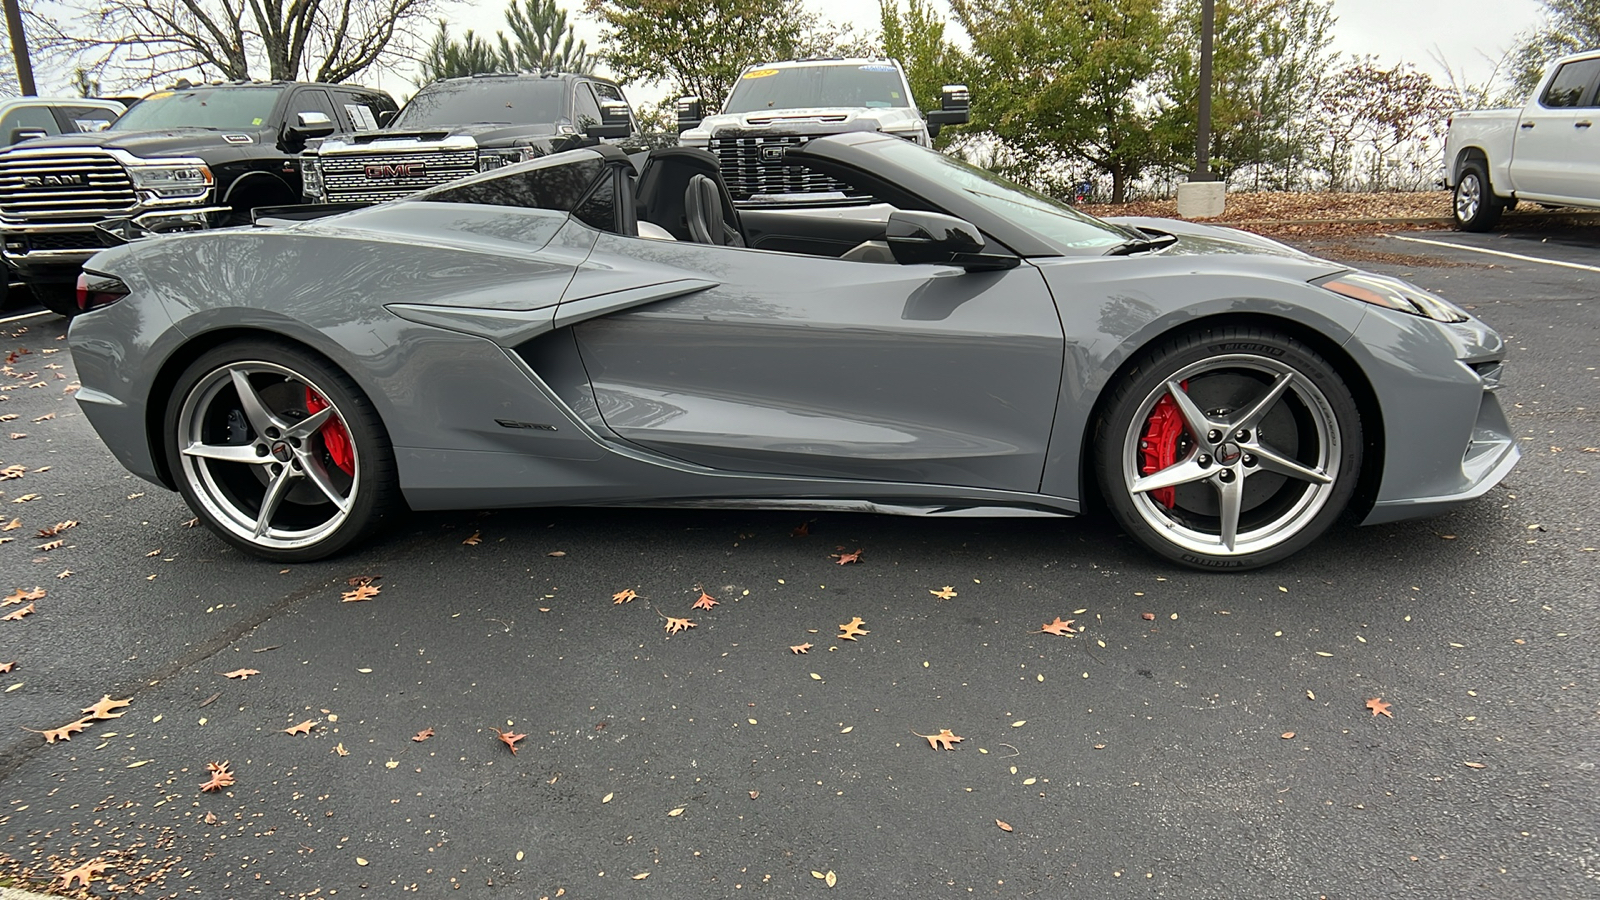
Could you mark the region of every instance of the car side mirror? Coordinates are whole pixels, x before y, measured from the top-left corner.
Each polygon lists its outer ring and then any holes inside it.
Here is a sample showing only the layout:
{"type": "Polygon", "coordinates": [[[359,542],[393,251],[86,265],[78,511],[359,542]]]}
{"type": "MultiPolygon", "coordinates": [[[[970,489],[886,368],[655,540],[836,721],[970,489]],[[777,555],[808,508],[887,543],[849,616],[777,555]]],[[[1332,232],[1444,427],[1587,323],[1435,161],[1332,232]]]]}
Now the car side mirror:
{"type": "Polygon", "coordinates": [[[381,110],[377,115],[377,121],[380,127],[387,127],[396,115],[396,111],[392,110],[381,110]]]}
{"type": "Polygon", "coordinates": [[[928,112],[927,117],[931,137],[937,134],[937,130],[940,126],[966,124],[970,119],[970,93],[966,85],[944,85],[941,91],[941,109],[928,112]]]}
{"type": "Polygon", "coordinates": [[[965,220],[944,214],[920,211],[894,210],[888,218],[885,239],[896,261],[901,265],[922,264],[940,264],[960,266],[969,270],[990,270],[1016,267],[1021,262],[1016,256],[982,253],[987,242],[978,228],[965,220]]]}
{"type": "Polygon", "coordinates": [[[334,133],[336,127],[331,117],[321,111],[303,111],[296,114],[294,122],[285,129],[285,137],[292,142],[303,142],[309,139],[325,137],[334,133]]]}
{"type": "Polygon", "coordinates": [[[600,102],[601,122],[586,124],[583,130],[585,135],[592,138],[625,138],[632,134],[633,128],[629,108],[625,102],[612,100],[600,102]]]}
{"type": "Polygon", "coordinates": [[[679,133],[698,127],[703,120],[702,103],[699,97],[685,96],[678,99],[676,104],[677,122],[677,129],[679,133]]]}
{"type": "Polygon", "coordinates": [[[9,144],[16,144],[24,141],[48,136],[48,132],[42,129],[23,127],[22,128],[13,128],[9,135],[9,144]]]}

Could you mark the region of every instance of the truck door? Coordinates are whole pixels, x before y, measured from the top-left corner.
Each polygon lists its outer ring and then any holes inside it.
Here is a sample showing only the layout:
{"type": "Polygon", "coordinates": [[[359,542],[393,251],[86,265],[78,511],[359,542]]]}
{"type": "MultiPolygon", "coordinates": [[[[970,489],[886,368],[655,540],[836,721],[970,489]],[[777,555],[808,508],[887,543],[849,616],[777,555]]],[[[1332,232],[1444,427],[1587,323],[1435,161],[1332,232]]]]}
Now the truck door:
{"type": "Polygon", "coordinates": [[[1558,202],[1575,201],[1592,202],[1600,196],[1600,108],[1596,108],[1596,82],[1600,75],[1600,58],[1573,61],[1560,66],[1543,91],[1528,104],[1518,124],[1511,164],[1512,181],[1520,198],[1558,202]]]}

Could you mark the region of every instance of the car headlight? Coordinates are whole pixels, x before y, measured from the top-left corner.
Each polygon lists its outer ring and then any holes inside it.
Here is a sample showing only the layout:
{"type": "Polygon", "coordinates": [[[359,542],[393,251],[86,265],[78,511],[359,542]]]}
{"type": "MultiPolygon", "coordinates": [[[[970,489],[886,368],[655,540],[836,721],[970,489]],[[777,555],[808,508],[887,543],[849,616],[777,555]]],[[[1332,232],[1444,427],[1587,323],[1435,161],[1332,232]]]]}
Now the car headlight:
{"type": "Polygon", "coordinates": [[[1446,323],[1468,322],[1468,316],[1448,301],[1396,278],[1369,273],[1354,271],[1315,280],[1311,283],[1355,300],[1446,323]]]}
{"type": "Polygon", "coordinates": [[[309,202],[320,202],[326,199],[326,188],[319,157],[312,155],[303,155],[301,169],[303,198],[309,202]]]}
{"type": "Polygon", "coordinates": [[[164,160],[129,166],[128,170],[131,181],[136,188],[150,193],[155,198],[186,198],[202,196],[211,190],[214,182],[211,169],[199,160],[164,160]]]}
{"type": "Polygon", "coordinates": [[[510,149],[478,150],[478,171],[485,172],[508,165],[529,161],[540,156],[535,148],[508,148],[510,149]]]}

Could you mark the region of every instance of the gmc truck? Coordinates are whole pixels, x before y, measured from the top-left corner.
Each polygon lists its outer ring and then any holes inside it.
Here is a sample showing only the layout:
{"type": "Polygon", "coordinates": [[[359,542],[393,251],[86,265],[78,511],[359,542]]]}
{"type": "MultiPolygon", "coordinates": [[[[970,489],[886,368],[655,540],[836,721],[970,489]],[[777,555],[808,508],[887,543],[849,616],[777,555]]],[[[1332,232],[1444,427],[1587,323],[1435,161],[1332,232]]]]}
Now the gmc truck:
{"type": "Polygon", "coordinates": [[[1486,231],[1497,223],[1502,212],[1525,200],[1549,206],[1600,207],[1600,49],[1561,58],[1551,65],[1533,94],[1521,108],[1452,112],[1444,149],[1445,185],[1452,190],[1453,217],[1459,230],[1486,231]]]}
{"type": "Polygon", "coordinates": [[[148,232],[182,231],[249,223],[252,208],[297,203],[301,194],[300,153],[308,140],[359,127],[376,127],[379,116],[395,111],[396,103],[384,92],[343,84],[260,82],[195,86],[159,92],[142,99],[106,130],[95,133],[32,138],[0,153],[0,232],[5,266],[30,287],[44,307],[67,316],[77,312],[75,284],[82,263],[103,247],[94,226],[109,219],[129,219],[148,232]]]}
{"type": "Polygon", "coordinates": [[[468,175],[606,139],[626,138],[637,133],[634,117],[620,87],[607,79],[577,74],[485,74],[437,81],[422,88],[384,129],[358,132],[309,144],[304,153],[304,199],[310,203],[363,204],[385,202],[468,175]]]}
{"type": "Polygon", "coordinates": [[[744,69],[719,114],[702,117],[701,99],[687,96],[677,101],[680,146],[706,148],[719,157],[725,181],[736,203],[742,206],[851,203],[869,199],[848,184],[782,162],[785,150],[821,136],[856,131],[880,131],[929,147],[942,127],[966,123],[969,117],[969,94],[965,85],[947,85],[942,89],[941,108],[924,113],[916,107],[905,73],[895,59],[862,58],[856,59],[819,59],[765,63],[744,69]]]}

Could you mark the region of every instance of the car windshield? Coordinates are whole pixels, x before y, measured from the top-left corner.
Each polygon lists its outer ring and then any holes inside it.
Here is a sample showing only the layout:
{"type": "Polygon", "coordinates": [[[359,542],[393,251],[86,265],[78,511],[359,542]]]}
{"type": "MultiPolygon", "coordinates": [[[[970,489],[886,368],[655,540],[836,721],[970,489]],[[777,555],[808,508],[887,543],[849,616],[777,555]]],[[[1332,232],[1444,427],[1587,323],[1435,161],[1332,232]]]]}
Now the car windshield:
{"type": "Polygon", "coordinates": [[[487,78],[435,83],[420,91],[397,116],[391,129],[410,129],[479,123],[536,124],[553,124],[566,116],[567,81],[520,77],[503,79],[487,78]]]}
{"type": "Polygon", "coordinates": [[[724,113],[733,114],[781,109],[832,107],[860,107],[879,108],[911,106],[900,74],[894,66],[886,64],[829,64],[823,65],[777,68],[758,68],[743,74],[730,95],[724,113]]]}
{"type": "Polygon", "coordinates": [[[230,87],[226,88],[198,88],[158,92],[139,101],[111,126],[111,130],[125,132],[191,127],[225,130],[244,130],[261,128],[268,120],[283,89],[278,87],[230,87]]]}
{"type": "Polygon", "coordinates": [[[971,200],[990,211],[1030,230],[1067,250],[1076,250],[1115,246],[1131,239],[1128,232],[1081,212],[1062,202],[1016,184],[991,172],[929,149],[897,139],[880,142],[873,147],[891,161],[965,192],[971,200]]]}

